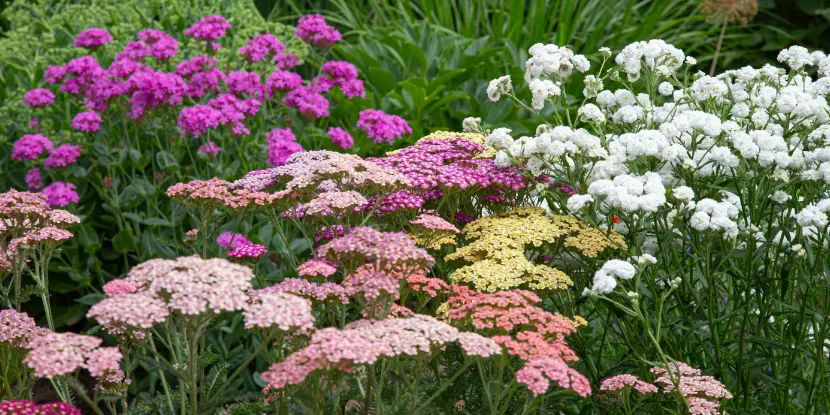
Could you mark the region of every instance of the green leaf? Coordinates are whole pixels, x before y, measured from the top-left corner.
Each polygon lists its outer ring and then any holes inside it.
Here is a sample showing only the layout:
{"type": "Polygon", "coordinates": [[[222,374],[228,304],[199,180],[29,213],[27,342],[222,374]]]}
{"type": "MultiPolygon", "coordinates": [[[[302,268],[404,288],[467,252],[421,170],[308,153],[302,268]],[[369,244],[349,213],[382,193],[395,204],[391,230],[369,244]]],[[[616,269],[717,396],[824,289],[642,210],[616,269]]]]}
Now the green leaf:
{"type": "Polygon", "coordinates": [[[209,345],[206,350],[205,350],[199,355],[198,362],[201,367],[206,367],[213,364],[217,363],[219,360],[219,355],[213,351],[213,345],[209,345]]]}
{"type": "Polygon", "coordinates": [[[103,294],[97,293],[91,293],[93,294],[88,294],[74,301],[90,306],[94,305],[107,297],[103,294]]]}
{"type": "Polygon", "coordinates": [[[216,391],[224,384],[226,380],[232,365],[226,362],[223,362],[212,367],[206,377],[205,388],[206,399],[209,400],[213,398],[216,391]]]}
{"type": "Polygon", "coordinates": [[[397,80],[392,72],[382,68],[374,67],[369,67],[369,79],[372,85],[373,85],[377,88],[380,95],[385,95],[396,87],[397,83],[397,80]]]}
{"type": "Polygon", "coordinates": [[[165,151],[160,152],[156,153],[156,160],[160,168],[166,171],[173,171],[178,169],[179,165],[177,162],[175,157],[170,153],[165,151]]]}
{"type": "Polygon", "coordinates": [[[167,220],[162,218],[158,218],[152,217],[154,218],[148,218],[144,220],[145,225],[162,226],[172,226],[172,224],[167,220]]]}
{"type": "Polygon", "coordinates": [[[78,240],[84,249],[84,252],[88,253],[92,253],[100,249],[101,245],[97,233],[91,226],[87,224],[82,224],[79,231],[77,232],[77,236],[78,240]]]}
{"type": "Polygon", "coordinates": [[[136,246],[135,238],[130,228],[123,228],[113,239],[113,247],[115,251],[122,254],[130,251],[135,250],[136,246]]]}

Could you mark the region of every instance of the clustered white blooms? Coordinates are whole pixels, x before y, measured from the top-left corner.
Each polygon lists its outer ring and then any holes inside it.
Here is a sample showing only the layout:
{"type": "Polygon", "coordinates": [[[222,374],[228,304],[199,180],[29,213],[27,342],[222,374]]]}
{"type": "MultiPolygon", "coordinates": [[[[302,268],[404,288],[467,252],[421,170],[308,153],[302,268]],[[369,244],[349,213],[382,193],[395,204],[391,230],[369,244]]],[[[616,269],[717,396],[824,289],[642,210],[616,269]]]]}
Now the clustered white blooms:
{"type": "MultiPolygon", "coordinates": [[[[494,159],[499,166],[522,165],[534,176],[543,175],[577,190],[561,206],[550,209],[604,222],[614,215],[626,215],[642,223],[643,240],[653,239],[662,226],[681,238],[689,238],[694,233],[730,240],[738,250],[747,248],[741,234],[757,245],[769,241],[782,246],[799,246],[797,257],[812,240],[827,237],[830,194],[824,186],[830,183],[830,107],[826,98],[830,92],[830,56],[795,46],[782,51],[777,59],[787,68],[766,65],[759,69],[747,67],[710,76],[694,70],[695,60],[679,49],[658,39],[628,45],[613,58],[614,65],[605,65],[613,54],[606,47],[600,50],[605,61],[599,73],[584,74],[583,104],[575,109],[576,117],[562,115],[575,112],[563,102],[567,83],[578,73],[591,69],[583,56],[575,55],[570,48],[539,44],[531,48],[524,78],[531,92],[531,109],[540,110],[553,105],[552,121],[538,126],[536,134],[514,137],[510,128],[497,128],[486,132],[486,144],[498,150],[494,159]],[[755,210],[742,205],[771,204],[778,214],[753,217],[755,210]],[[806,185],[810,191],[796,189],[806,185]],[[790,226],[797,223],[801,232],[790,226]],[[808,75],[815,70],[818,78],[808,75]],[[754,181],[764,181],[763,188],[754,181]]],[[[591,293],[604,293],[615,286],[614,272],[604,268],[596,275],[591,293]]],[[[504,76],[492,82],[487,94],[496,99],[514,87],[504,76]]],[[[641,265],[652,263],[638,255],[635,260],[641,265]]]]}
{"type": "Polygon", "coordinates": [[[636,274],[636,268],[630,263],[625,261],[613,259],[608,261],[595,273],[592,288],[583,290],[583,295],[594,295],[611,293],[617,287],[617,278],[628,280],[632,279],[636,274]]]}

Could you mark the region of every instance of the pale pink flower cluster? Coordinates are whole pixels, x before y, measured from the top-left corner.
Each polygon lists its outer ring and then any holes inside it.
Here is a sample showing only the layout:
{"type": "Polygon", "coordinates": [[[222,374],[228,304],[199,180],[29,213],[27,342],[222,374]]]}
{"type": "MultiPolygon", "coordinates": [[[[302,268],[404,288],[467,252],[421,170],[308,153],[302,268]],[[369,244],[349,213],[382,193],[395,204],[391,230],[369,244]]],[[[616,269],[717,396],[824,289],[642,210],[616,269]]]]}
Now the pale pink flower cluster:
{"type": "MultiPolygon", "coordinates": [[[[262,374],[262,378],[268,382],[267,390],[278,390],[290,385],[299,384],[314,372],[334,369],[349,372],[355,365],[373,364],[380,359],[403,356],[418,356],[429,355],[437,348],[459,340],[460,331],[431,317],[422,315],[407,318],[395,318],[383,320],[359,320],[348,325],[343,329],[327,328],[317,331],[312,337],[308,346],[287,357],[285,361],[272,365],[270,369],[262,374]]],[[[492,344],[487,344],[486,340],[465,336],[461,347],[470,346],[468,354],[478,356],[496,351],[492,344]]]]}
{"type": "Polygon", "coordinates": [[[186,315],[197,315],[208,312],[217,313],[224,311],[235,311],[243,309],[247,301],[246,293],[251,287],[252,271],[247,267],[229,262],[220,258],[206,259],[194,257],[181,257],[174,260],[161,260],[169,262],[170,268],[167,272],[150,276],[142,273],[134,274],[135,269],[129,273],[127,279],[139,285],[151,279],[146,291],[154,295],[163,295],[170,310],[186,315]]]}
{"type": "Polygon", "coordinates": [[[570,367],[562,360],[553,358],[542,358],[529,361],[524,367],[516,372],[516,378],[518,382],[526,385],[531,392],[535,395],[543,394],[549,389],[551,381],[557,383],[560,388],[572,390],[580,396],[585,397],[591,394],[591,388],[588,379],[570,367]]]}
{"type": "Polygon", "coordinates": [[[104,378],[116,373],[121,372],[120,366],[120,362],[124,357],[117,347],[99,347],[91,352],[87,358],[86,367],[92,376],[98,378],[104,378]]]}
{"type": "Polygon", "coordinates": [[[367,302],[371,302],[381,296],[387,296],[395,299],[399,299],[399,292],[400,282],[403,276],[390,271],[385,270],[373,265],[364,265],[359,267],[351,274],[344,278],[342,285],[348,290],[351,295],[358,295],[363,297],[367,302]]]}
{"type": "Polygon", "coordinates": [[[29,344],[30,351],[27,357],[23,360],[26,365],[32,369],[36,377],[52,379],[59,376],[70,374],[85,366],[88,358],[93,351],[100,346],[102,340],[96,337],[80,335],[73,333],[51,333],[35,339],[29,344]]]}
{"type": "Polygon", "coordinates": [[[682,362],[674,362],[669,364],[669,369],[662,367],[655,367],[650,370],[657,378],[653,383],[661,386],[666,394],[676,390],[675,384],[672,380],[673,377],[677,382],[679,392],[685,397],[690,406],[690,414],[695,415],[714,415],[720,412],[720,399],[732,399],[732,396],[721,382],[710,376],[702,376],[700,370],[689,366],[682,362]]]}
{"type": "Polygon", "coordinates": [[[0,344],[7,345],[13,348],[23,349],[27,348],[32,341],[49,333],[48,329],[38,327],[33,319],[24,312],[19,312],[13,309],[5,309],[0,312],[0,344]]]}
{"type": "Polygon", "coordinates": [[[138,288],[135,284],[130,281],[123,279],[118,279],[107,282],[102,288],[104,292],[107,297],[115,297],[124,294],[130,294],[136,292],[138,288]]]}
{"type": "Polygon", "coordinates": [[[485,358],[502,353],[502,349],[494,340],[472,332],[460,332],[457,341],[468,356],[477,356],[485,358]]]}
{"type": "Polygon", "coordinates": [[[284,185],[285,192],[302,192],[310,190],[316,190],[321,183],[328,180],[333,180],[343,190],[373,188],[384,191],[405,187],[410,183],[405,176],[390,169],[383,168],[372,162],[362,159],[358,156],[327,151],[311,151],[307,152],[294,153],[286,160],[286,164],[272,169],[250,172],[241,179],[235,182],[233,186],[259,191],[272,187],[284,185]]]}
{"type": "Polygon", "coordinates": [[[93,318],[103,325],[109,333],[131,337],[144,338],[144,330],[148,330],[156,324],[164,322],[169,315],[169,311],[164,301],[144,292],[125,293],[105,299],[92,306],[86,316],[93,318]]]}
{"type": "Polygon", "coordinates": [[[423,213],[414,220],[409,222],[414,225],[419,225],[427,229],[434,230],[447,231],[455,233],[459,233],[458,228],[454,225],[445,220],[439,216],[431,214],[423,213]]]}
{"type": "Polygon", "coordinates": [[[245,327],[249,329],[253,328],[268,329],[275,328],[285,332],[294,330],[313,331],[315,319],[312,313],[311,301],[293,294],[282,292],[260,292],[256,293],[243,312],[245,327]]]}
{"type": "Polygon", "coordinates": [[[643,394],[654,393],[658,391],[657,387],[640,379],[636,376],[628,374],[621,374],[604,379],[601,383],[600,389],[604,391],[617,391],[626,387],[630,387],[638,392],[643,394]]]}
{"type": "Polygon", "coordinates": [[[374,262],[384,267],[394,267],[402,265],[419,265],[427,268],[434,263],[434,259],[423,249],[417,246],[412,238],[404,232],[382,232],[369,227],[352,228],[350,233],[334,239],[318,248],[317,252],[320,257],[333,262],[355,264],[359,265],[368,262],[374,262]]]}
{"type": "Polygon", "coordinates": [[[341,285],[333,282],[327,282],[319,284],[302,279],[294,278],[285,278],[282,282],[258,291],[263,292],[285,292],[309,298],[316,301],[325,301],[330,298],[336,299],[342,303],[348,303],[351,292],[341,285]]]}
{"type": "Polygon", "coordinates": [[[105,290],[115,295],[92,306],[88,315],[101,323],[113,334],[126,334],[143,338],[143,331],[165,320],[171,312],[188,316],[241,310],[246,307],[253,274],[248,267],[217,258],[203,259],[196,257],[181,257],[175,260],[153,259],[133,267],[124,280],[118,283],[110,282],[105,290]]]}
{"type": "Polygon", "coordinates": [[[368,203],[367,199],[361,194],[355,191],[328,191],[320,194],[310,201],[306,203],[298,205],[295,213],[297,217],[314,216],[341,215],[357,207],[368,203]]]}
{"type": "Polygon", "coordinates": [[[328,277],[334,274],[337,269],[336,265],[319,259],[312,259],[298,266],[297,271],[300,276],[309,277],[321,276],[322,277],[328,277]]]}

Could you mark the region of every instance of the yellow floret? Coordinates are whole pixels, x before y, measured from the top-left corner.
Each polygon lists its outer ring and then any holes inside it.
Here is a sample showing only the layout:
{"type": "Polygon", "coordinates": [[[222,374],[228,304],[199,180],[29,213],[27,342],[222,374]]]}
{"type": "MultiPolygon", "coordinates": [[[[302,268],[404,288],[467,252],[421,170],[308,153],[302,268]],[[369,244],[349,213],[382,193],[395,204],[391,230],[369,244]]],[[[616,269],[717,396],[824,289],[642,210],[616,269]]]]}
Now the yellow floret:
{"type": "Polygon", "coordinates": [[[595,228],[583,228],[576,235],[566,238],[565,243],[566,247],[574,248],[581,252],[584,256],[593,258],[608,249],[626,248],[626,244],[622,235],[612,230],[603,230],[595,228]]]}

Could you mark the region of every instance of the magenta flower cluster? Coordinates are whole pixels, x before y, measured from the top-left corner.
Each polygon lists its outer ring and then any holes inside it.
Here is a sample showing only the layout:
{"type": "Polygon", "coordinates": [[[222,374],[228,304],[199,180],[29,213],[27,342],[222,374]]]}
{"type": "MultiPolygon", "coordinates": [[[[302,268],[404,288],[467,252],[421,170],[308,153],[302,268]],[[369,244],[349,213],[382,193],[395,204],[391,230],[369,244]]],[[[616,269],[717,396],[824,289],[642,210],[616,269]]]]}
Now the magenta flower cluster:
{"type": "Polygon", "coordinates": [[[224,37],[231,26],[223,16],[213,15],[204,17],[184,31],[184,34],[197,40],[214,41],[224,37]]]}
{"type": "Polygon", "coordinates": [[[85,49],[95,50],[113,41],[113,38],[107,30],[93,27],[86,30],[79,34],[73,43],[73,47],[78,48],[87,48],[85,49]]]}
{"type": "Polygon", "coordinates": [[[320,48],[329,48],[342,38],[341,33],[335,28],[327,24],[321,15],[316,14],[314,15],[307,15],[301,18],[298,22],[295,35],[307,43],[320,48]]]}
{"type": "Polygon", "coordinates": [[[296,140],[296,138],[290,128],[278,128],[271,131],[267,136],[267,145],[266,149],[268,157],[267,158],[268,163],[273,166],[281,166],[285,164],[288,159],[292,154],[305,151],[302,147],[296,140]]]}
{"type": "Polygon", "coordinates": [[[37,88],[27,92],[24,96],[22,102],[23,104],[33,108],[40,108],[54,103],[55,95],[52,91],[42,88],[37,88]]]}
{"type": "Polygon", "coordinates": [[[376,143],[382,143],[391,144],[399,138],[412,133],[412,130],[408,123],[401,117],[387,114],[380,110],[368,109],[360,112],[357,126],[361,129],[376,143]]]}
{"type": "Polygon", "coordinates": [[[100,130],[100,124],[102,121],[102,117],[96,112],[89,111],[77,114],[71,123],[72,128],[76,130],[88,133],[92,133],[100,130]]]}

